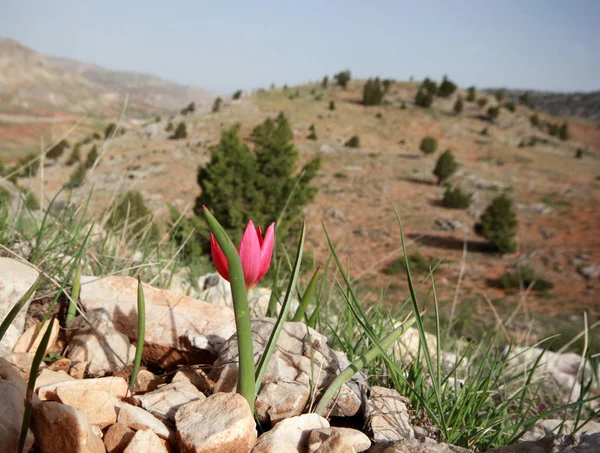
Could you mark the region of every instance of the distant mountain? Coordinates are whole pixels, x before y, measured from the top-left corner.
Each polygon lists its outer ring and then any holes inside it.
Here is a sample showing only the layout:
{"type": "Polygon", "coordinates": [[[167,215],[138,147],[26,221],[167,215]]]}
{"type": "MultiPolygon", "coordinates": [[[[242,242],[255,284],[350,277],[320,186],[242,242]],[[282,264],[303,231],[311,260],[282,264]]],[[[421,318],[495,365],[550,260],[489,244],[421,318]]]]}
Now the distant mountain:
{"type": "Polygon", "coordinates": [[[208,91],[167,81],[151,75],[107,70],[96,65],[63,58],[49,57],[26,47],[11,39],[0,38],[0,113],[21,113],[45,115],[54,111],[102,116],[113,115],[121,110],[128,93],[128,112],[137,114],[166,112],[182,108],[192,100],[200,107],[209,107],[216,95],[208,91]]]}
{"type": "MultiPolygon", "coordinates": [[[[534,100],[535,108],[540,111],[557,116],[569,117],[573,117],[593,122],[600,122],[600,91],[589,92],[561,93],[556,92],[528,91],[534,100]]],[[[508,97],[518,102],[519,96],[525,92],[524,90],[506,90],[508,97]]],[[[494,93],[498,89],[488,89],[487,92],[494,93]]]]}

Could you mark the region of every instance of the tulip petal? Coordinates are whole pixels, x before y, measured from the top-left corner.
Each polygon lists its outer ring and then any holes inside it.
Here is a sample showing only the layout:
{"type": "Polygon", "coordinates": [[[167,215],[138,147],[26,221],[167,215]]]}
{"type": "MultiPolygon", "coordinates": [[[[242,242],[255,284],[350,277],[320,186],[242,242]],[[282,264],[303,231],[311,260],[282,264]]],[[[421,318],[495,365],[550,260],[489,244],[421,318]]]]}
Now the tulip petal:
{"type": "Polygon", "coordinates": [[[251,220],[247,226],[241,240],[239,252],[247,289],[249,289],[257,283],[259,274],[261,267],[261,249],[255,226],[251,220]]]}
{"type": "Polygon", "coordinates": [[[257,227],[256,225],[256,230],[259,241],[259,244],[262,248],[263,240],[262,231],[260,225],[258,225],[257,227]]]}
{"type": "Polygon", "coordinates": [[[266,273],[270,265],[274,244],[274,222],[267,228],[264,239],[261,244],[260,269],[258,280],[260,280],[266,273]]]}
{"type": "Polygon", "coordinates": [[[212,256],[217,272],[225,279],[229,282],[228,264],[227,260],[223,252],[215,238],[212,233],[210,233],[211,251],[212,256]]]}

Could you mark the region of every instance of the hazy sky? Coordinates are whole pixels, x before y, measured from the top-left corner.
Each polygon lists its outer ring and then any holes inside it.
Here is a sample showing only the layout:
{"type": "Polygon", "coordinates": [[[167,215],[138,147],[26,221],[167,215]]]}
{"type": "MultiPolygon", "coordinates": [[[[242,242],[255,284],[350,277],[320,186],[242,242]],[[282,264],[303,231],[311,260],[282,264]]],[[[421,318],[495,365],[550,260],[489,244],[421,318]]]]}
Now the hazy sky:
{"type": "Polygon", "coordinates": [[[171,80],[229,93],[239,88],[247,89],[305,82],[349,67],[355,77],[379,76],[405,80],[412,75],[418,79],[428,76],[439,79],[444,73],[461,86],[528,88],[568,91],[600,89],[600,0],[441,0],[419,1],[383,0],[363,1],[345,0],[266,1],[182,0],[170,1],[0,0],[0,36],[10,37],[43,53],[97,63],[108,68],[152,73],[171,80]]]}

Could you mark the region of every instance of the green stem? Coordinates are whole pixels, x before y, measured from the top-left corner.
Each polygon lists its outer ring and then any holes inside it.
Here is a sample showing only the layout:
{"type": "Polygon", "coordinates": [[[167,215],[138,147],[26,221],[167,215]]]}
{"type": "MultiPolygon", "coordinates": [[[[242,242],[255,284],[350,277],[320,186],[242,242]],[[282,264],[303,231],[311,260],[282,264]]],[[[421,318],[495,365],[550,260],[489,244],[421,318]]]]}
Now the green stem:
{"type": "Polygon", "coordinates": [[[403,335],[410,326],[415,322],[415,317],[402,324],[381,340],[379,344],[372,348],[353,362],[334,379],[324,393],[315,410],[316,414],[323,415],[327,407],[331,401],[337,394],[344,383],[345,383],[372,361],[390,347],[399,337],[403,335]]]}
{"type": "Polygon", "coordinates": [[[130,380],[130,393],[133,394],[133,390],[137,381],[137,377],[141,363],[143,353],[145,334],[145,300],[141,280],[138,275],[137,301],[138,319],[138,329],[136,349],[132,373],[130,380]]]}
{"type": "Polygon", "coordinates": [[[320,267],[317,268],[311,279],[307,288],[304,294],[297,310],[291,322],[300,322],[303,320],[308,304],[312,298],[318,280],[320,267]]]}
{"type": "Polygon", "coordinates": [[[237,390],[248,402],[252,413],[254,414],[255,388],[254,365],[254,356],[249,309],[243,270],[238,251],[223,228],[212,214],[205,208],[203,212],[210,229],[228,261],[228,267],[235,319],[237,336],[239,359],[239,373],[237,390]]]}
{"type": "Polygon", "coordinates": [[[77,310],[77,304],[79,299],[81,280],[81,274],[82,270],[81,265],[81,261],[79,258],[77,265],[72,288],[71,299],[69,303],[66,321],[67,326],[71,320],[75,318],[77,310]]]}

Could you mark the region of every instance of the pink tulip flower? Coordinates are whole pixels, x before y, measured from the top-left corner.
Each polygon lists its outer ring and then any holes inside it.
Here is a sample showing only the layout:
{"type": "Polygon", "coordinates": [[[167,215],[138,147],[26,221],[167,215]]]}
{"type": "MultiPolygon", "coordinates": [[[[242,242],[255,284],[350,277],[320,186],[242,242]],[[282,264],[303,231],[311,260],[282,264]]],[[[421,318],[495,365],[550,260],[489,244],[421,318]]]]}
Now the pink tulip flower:
{"type": "MultiPolygon", "coordinates": [[[[249,290],[257,284],[265,275],[270,265],[274,243],[274,222],[267,229],[263,240],[263,238],[260,227],[255,227],[252,221],[249,222],[244,232],[238,251],[243,270],[246,288],[249,290]]],[[[213,260],[218,273],[226,280],[230,281],[227,259],[212,233],[210,234],[211,244],[211,251],[213,260]]]]}

